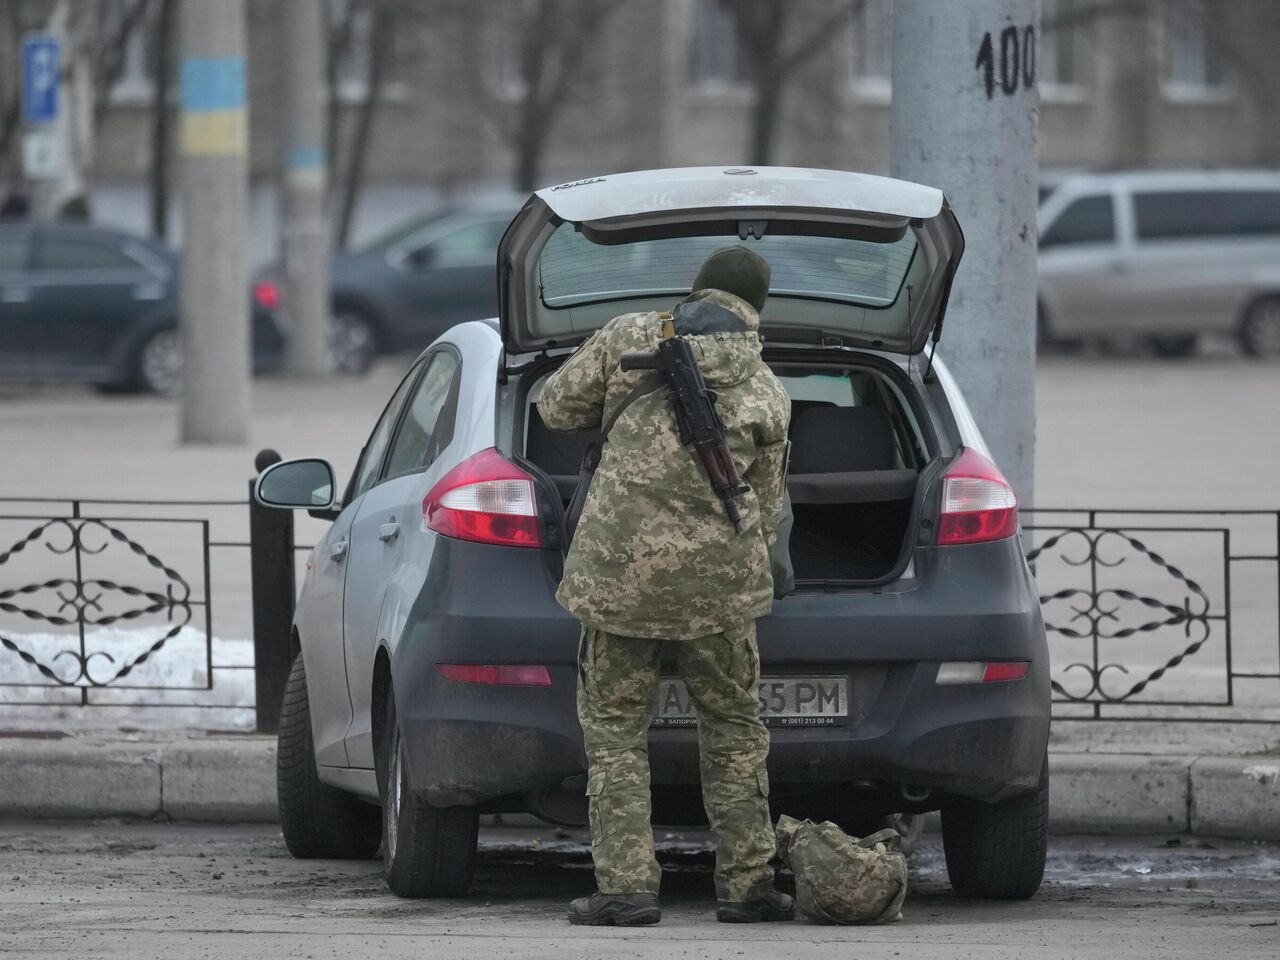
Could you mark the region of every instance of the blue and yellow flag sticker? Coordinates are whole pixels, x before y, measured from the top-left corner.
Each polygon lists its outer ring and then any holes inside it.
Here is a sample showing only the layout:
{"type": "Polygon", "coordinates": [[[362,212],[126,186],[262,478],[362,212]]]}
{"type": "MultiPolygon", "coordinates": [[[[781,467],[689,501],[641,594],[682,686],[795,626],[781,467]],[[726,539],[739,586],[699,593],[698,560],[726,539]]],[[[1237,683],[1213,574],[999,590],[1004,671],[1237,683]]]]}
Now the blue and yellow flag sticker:
{"type": "Polygon", "coordinates": [[[222,57],[218,58],[187,58],[181,64],[180,83],[182,112],[180,134],[180,150],[187,156],[241,156],[247,154],[248,132],[246,101],[245,65],[243,57],[222,57]]]}

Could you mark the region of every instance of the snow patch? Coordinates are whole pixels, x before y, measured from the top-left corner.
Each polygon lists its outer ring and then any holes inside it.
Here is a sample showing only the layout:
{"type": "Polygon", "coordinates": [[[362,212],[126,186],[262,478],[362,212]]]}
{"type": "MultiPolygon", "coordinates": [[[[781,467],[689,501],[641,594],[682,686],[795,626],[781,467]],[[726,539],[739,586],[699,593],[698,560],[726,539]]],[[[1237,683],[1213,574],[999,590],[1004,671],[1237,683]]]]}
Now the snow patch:
{"type": "Polygon", "coordinates": [[[81,675],[81,648],[78,634],[43,632],[17,633],[0,629],[7,640],[51,670],[63,683],[52,681],[7,648],[0,649],[0,729],[91,731],[132,730],[251,730],[256,724],[252,640],[214,637],[207,645],[205,632],[187,625],[123,678],[113,679],[120,668],[136,659],[164,634],[154,628],[102,627],[86,629],[84,647],[85,675],[81,675]]]}
{"type": "Polygon", "coordinates": [[[1275,784],[1280,778],[1280,767],[1272,765],[1252,765],[1244,769],[1243,773],[1246,778],[1253,780],[1263,785],[1275,784]]]}

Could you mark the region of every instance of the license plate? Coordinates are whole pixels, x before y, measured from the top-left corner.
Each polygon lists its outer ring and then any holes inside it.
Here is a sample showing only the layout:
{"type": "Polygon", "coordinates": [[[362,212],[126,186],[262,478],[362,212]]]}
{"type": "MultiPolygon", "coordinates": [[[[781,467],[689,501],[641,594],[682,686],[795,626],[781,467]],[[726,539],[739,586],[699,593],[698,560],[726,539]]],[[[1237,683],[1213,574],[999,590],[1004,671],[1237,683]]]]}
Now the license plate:
{"type": "MultiPolygon", "coordinates": [[[[768,726],[826,726],[846,723],[849,714],[848,677],[766,677],[759,680],[758,695],[761,717],[768,726]]],[[[697,713],[683,680],[663,678],[660,684],[658,707],[653,726],[691,726],[696,724],[697,713]]]]}

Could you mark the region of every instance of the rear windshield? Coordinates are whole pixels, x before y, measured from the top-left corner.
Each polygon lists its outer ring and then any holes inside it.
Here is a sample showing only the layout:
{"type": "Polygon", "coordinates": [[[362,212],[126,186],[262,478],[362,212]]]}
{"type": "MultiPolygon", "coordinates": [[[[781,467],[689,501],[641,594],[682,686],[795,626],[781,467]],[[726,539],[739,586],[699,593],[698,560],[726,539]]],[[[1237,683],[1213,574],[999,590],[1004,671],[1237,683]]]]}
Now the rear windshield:
{"type": "MultiPolygon", "coordinates": [[[[736,241],[723,236],[670,238],[615,245],[597,245],[573,229],[572,224],[562,224],[549,239],[539,259],[541,295],[544,305],[555,308],[641,296],[688,293],[700,265],[711,253],[736,241]]],[[[918,245],[913,231],[908,231],[896,242],[884,243],[838,238],[778,235],[746,242],[769,263],[772,271],[771,294],[808,297],[882,308],[896,301],[918,245]]]]}

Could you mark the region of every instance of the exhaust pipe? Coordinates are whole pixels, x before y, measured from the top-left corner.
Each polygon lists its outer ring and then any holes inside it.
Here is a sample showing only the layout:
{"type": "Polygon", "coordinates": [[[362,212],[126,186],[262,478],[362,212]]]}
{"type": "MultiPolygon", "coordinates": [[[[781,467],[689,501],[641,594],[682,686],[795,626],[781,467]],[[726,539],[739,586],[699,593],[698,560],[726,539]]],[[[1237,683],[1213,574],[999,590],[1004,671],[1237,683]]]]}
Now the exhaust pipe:
{"type": "Polygon", "coordinates": [[[904,800],[913,803],[922,803],[929,799],[933,791],[931,788],[907,784],[902,784],[899,789],[900,794],[904,800]]]}

